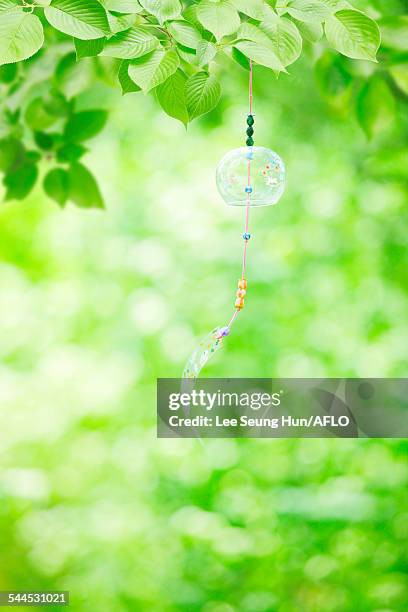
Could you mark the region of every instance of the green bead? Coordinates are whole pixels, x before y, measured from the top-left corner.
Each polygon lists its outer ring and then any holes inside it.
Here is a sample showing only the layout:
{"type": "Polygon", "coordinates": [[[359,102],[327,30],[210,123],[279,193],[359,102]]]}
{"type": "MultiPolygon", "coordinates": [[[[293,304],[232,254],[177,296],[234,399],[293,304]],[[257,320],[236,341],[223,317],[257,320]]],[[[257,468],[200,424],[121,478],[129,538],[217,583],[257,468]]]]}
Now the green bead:
{"type": "Polygon", "coordinates": [[[252,137],[249,137],[246,142],[247,146],[252,146],[254,145],[254,141],[252,137]]]}
{"type": "Polygon", "coordinates": [[[250,137],[253,136],[254,132],[253,126],[252,128],[251,126],[246,130],[246,134],[250,137]]]}
{"type": "Polygon", "coordinates": [[[251,115],[249,115],[247,119],[247,123],[249,126],[253,126],[255,122],[254,117],[251,115]]]}

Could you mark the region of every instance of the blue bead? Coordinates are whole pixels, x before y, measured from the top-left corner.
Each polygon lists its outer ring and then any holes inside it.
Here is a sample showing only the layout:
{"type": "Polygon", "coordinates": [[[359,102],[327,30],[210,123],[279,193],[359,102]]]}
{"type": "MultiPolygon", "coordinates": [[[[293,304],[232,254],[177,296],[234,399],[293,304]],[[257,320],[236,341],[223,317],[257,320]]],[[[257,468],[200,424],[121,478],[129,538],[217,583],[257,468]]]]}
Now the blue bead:
{"type": "Polygon", "coordinates": [[[220,337],[224,337],[228,336],[230,332],[230,329],[227,325],[219,330],[220,337]]]}
{"type": "Polygon", "coordinates": [[[245,189],[245,192],[248,193],[252,193],[253,189],[251,186],[247,186],[245,189]]]}
{"type": "Polygon", "coordinates": [[[244,233],[243,235],[243,239],[247,241],[251,238],[251,234],[249,233],[244,233]]]}

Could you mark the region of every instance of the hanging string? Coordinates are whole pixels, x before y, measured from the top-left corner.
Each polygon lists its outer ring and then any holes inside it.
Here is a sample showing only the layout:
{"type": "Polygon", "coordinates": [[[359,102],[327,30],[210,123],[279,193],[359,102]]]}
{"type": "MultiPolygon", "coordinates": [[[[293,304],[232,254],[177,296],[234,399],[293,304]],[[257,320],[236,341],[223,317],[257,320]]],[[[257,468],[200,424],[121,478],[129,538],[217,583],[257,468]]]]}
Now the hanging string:
{"type": "Polygon", "coordinates": [[[251,59],[250,63],[249,80],[249,113],[246,120],[247,170],[247,177],[245,215],[244,231],[243,236],[244,243],[242,259],[242,270],[240,279],[238,281],[238,290],[236,294],[235,310],[227,326],[215,329],[202,340],[197,348],[190,357],[183,372],[183,383],[182,387],[184,391],[190,389],[194,382],[198,377],[201,371],[213,354],[221,348],[224,337],[229,335],[231,327],[240,312],[244,306],[244,298],[246,294],[247,282],[245,278],[247,259],[247,255],[248,243],[250,238],[249,229],[249,211],[251,204],[252,185],[251,172],[251,167],[253,156],[253,148],[254,142],[253,138],[254,130],[253,101],[253,65],[251,59]]]}
{"type": "Polygon", "coordinates": [[[247,261],[247,255],[248,243],[250,238],[249,227],[249,213],[251,202],[252,187],[251,174],[251,160],[252,162],[251,148],[254,143],[252,136],[254,132],[253,127],[254,122],[253,111],[253,63],[250,59],[249,82],[249,112],[247,120],[247,139],[246,143],[248,147],[247,178],[245,217],[244,231],[243,235],[244,243],[242,261],[242,267],[241,278],[238,287],[236,306],[234,313],[227,326],[220,328],[219,337],[227,336],[230,332],[231,327],[243,307],[243,299],[246,293],[246,287],[247,285],[245,277],[247,261]]]}
{"type": "Polygon", "coordinates": [[[282,160],[275,152],[265,149],[268,159],[264,169],[260,168],[260,173],[266,177],[264,186],[262,182],[262,177],[258,177],[257,168],[258,161],[257,153],[263,151],[254,147],[254,134],[255,116],[253,112],[253,62],[250,60],[249,79],[249,112],[246,119],[246,147],[233,152],[234,163],[239,159],[239,166],[229,170],[230,174],[227,178],[229,185],[237,185],[242,191],[233,194],[235,199],[231,201],[230,195],[223,195],[223,188],[219,189],[221,194],[228,203],[245,205],[245,214],[243,238],[242,266],[233,313],[228,325],[215,328],[203,338],[188,360],[183,373],[183,381],[187,380],[191,386],[199,376],[201,371],[216,352],[222,347],[224,337],[229,335],[232,326],[244,306],[247,290],[246,270],[247,266],[248,243],[251,238],[249,231],[249,219],[250,207],[254,204],[260,205],[275,204],[279,199],[283,192],[285,181],[285,167],[282,160]],[[242,173],[247,184],[242,185],[242,173]],[[236,174],[239,178],[238,182],[236,174]]]}

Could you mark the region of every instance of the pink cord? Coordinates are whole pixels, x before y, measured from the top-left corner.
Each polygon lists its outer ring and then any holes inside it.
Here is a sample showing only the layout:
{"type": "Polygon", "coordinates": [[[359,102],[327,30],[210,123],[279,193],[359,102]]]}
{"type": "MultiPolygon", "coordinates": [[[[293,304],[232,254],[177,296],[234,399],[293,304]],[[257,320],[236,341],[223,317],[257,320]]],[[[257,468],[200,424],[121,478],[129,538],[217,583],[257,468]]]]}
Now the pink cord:
{"type": "Polygon", "coordinates": [[[237,316],[240,311],[237,309],[236,309],[227,327],[230,328],[235,320],[237,316]]]}

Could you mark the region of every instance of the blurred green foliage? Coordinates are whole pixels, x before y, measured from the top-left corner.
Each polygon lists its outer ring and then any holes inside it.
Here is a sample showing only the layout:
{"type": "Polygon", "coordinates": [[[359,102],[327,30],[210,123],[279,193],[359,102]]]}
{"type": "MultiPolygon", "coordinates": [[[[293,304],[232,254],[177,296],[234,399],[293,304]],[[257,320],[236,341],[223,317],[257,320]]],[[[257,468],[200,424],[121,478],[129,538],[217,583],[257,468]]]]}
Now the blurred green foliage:
{"type": "MultiPolygon", "coordinates": [[[[71,90],[79,83],[78,112],[87,112],[103,99],[113,117],[89,154],[87,163],[100,181],[107,211],[54,208],[37,187],[23,204],[7,203],[0,208],[0,303],[1,361],[0,392],[0,589],[70,589],[72,611],[337,612],[404,612],[408,598],[407,569],[408,534],[406,441],[393,440],[210,440],[201,445],[192,440],[156,440],[155,377],[179,375],[198,338],[229,317],[240,266],[242,217],[238,209],[224,207],[213,182],[216,163],[227,150],[241,144],[245,124],[247,73],[224,66],[224,93],[218,108],[187,130],[159,111],[154,99],[133,94],[122,98],[102,83],[83,90],[75,64],[71,90]]],[[[315,66],[306,56],[277,82],[267,69],[255,68],[256,143],[274,148],[285,160],[288,171],[288,189],[278,206],[253,211],[248,269],[250,284],[246,308],[227,342],[204,373],[209,376],[406,376],[408,363],[407,142],[406,96],[390,71],[343,59],[324,50],[315,66]],[[391,91],[376,101],[373,92],[391,91]]],[[[374,2],[386,20],[398,19],[402,2],[374,2]]]]}
{"type": "Polygon", "coordinates": [[[355,106],[358,117],[369,138],[393,119],[396,91],[407,93],[407,19],[404,2],[395,1],[390,8],[379,1],[349,3],[342,0],[201,0],[193,1],[165,0],[3,0],[0,4],[0,169],[6,189],[5,200],[25,200],[41,175],[44,192],[62,207],[70,201],[83,208],[103,208],[104,204],[97,181],[83,161],[89,141],[104,128],[110,108],[111,95],[102,95],[96,84],[119,88],[123,94],[152,92],[165,113],[185,124],[211,111],[219,102],[225,73],[238,64],[248,71],[250,60],[273,71],[277,78],[296,62],[304,51],[318,67],[319,85],[326,96],[341,109],[343,100],[359,90],[355,106]],[[356,67],[345,65],[344,58],[366,62],[364,77],[373,76],[362,88],[356,67]],[[97,91],[85,112],[81,108],[81,98],[92,90],[97,91]],[[375,65],[381,40],[380,28],[384,32],[378,69],[375,65]],[[43,177],[44,161],[54,163],[43,177]]]}

